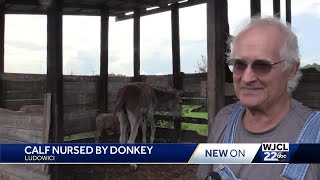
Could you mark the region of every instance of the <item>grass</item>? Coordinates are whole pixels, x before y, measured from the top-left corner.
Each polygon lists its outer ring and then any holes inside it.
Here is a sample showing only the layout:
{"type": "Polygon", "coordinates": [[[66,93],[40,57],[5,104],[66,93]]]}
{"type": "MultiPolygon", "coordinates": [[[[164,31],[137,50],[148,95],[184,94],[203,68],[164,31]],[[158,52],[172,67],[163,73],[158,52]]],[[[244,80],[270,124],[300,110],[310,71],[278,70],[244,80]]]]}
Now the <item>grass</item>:
{"type": "Polygon", "coordinates": [[[206,112],[192,112],[192,110],[196,109],[202,106],[200,105],[183,105],[183,117],[190,117],[201,118],[208,119],[208,113],[206,112]]]}
{"type": "MultiPolygon", "coordinates": [[[[183,105],[183,117],[188,117],[201,118],[208,119],[208,113],[206,112],[192,112],[192,110],[196,109],[202,106],[198,105],[183,105]]],[[[200,135],[207,136],[208,134],[208,126],[205,124],[204,124],[183,123],[182,124],[182,129],[185,130],[189,130],[198,131],[196,132],[200,135]]],[[[92,131],[88,132],[77,134],[66,136],[65,135],[64,140],[65,142],[69,141],[82,139],[94,137],[95,133],[95,131],[92,131]]],[[[169,128],[173,128],[173,122],[170,122],[159,120],[157,125],[161,127],[169,128]]]]}
{"type": "MultiPolygon", "coordinates": [[[[183,111],[182,109],[183,115],[183,117],[188,117],[199,118],[208,119],[208,113],[206,112],[193,112],[191,111],[198,108],[202,106],[200,105],[183,105],[183,111]]],[[[186,123],[182,123],[182,129],[185,130],[189,130],[198,131],[196,132],[200,135],[207,136],[208,134],[208,126],[205,124],[200,124],[186,123]]],[[[173,128],[173,122],[170,122],[162,120],[158,120],[157,126],[165,128],[173,128]]],[[[161,114],[165,115],[166,114],[170,114],[167,112],[159,112],[156,114],[161,114]]]]}
{"type": "Polygon", "coordinates": [[[204,124],[198,124],[186,123],[182,123],[182,129],[186,130],[190,130],[197,131],[198,134],[200,135],[207,136],[208,134],[208,126],[204,124]]]}
{"type": "MultiPolygon", "coordinates": [[[[183,105],[183,117],[190,117],[201,118],[208,119],[208,113],[206,112],[192,112],[192,110],[196,109],[202,106],[198,105],[183,105]]],[[[201,135],[207,136],[208,134],[208,126],[204,124],[200,124],[186,123],[182,123],[182,129],[188,130],[192,130],[197,131],[198,134],[201,135]]]]}
{"type": "Polygon", "coordinates": [[[64,140],[65,142],[70,141],[82,139],[94,137],[95,131],[89,131],[91,132],[86,132],[78,134],[68,135],[70,136],[64,136],[64,140]]]}

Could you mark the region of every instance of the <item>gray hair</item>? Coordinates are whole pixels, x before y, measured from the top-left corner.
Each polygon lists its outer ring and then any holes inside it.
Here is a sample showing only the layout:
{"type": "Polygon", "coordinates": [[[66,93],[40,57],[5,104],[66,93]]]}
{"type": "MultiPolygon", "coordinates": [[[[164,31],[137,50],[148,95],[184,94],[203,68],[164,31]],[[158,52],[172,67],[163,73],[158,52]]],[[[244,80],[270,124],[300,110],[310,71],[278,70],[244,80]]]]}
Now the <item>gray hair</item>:
{"type": "MultiPolygon", "coordinates": [[[[279,53],[282,60],[286,60],[284,66],[284,70],[288,70],[293,69],[295,65],[300,64],[300,57],[299,52],[298,41],[297,37],[293,32],[289,24],[285,24],[280,21],[280,19],[273,17],[267,17],[263,18],[257,17],[253,17],[249,23],[243,27],[241,31],[234,37],[229,39],[230,52],[228,55],[228,59],[235,58],[235,46],[242,35],[249,30],[255,27],[268,26],[272,26],[277,28],[283,35],[283,43],[280,49],[279,53]]],[[[287,87],[287,91],[290,95],[295,90],[298,85],[301,78],[302,74],[299,69],[294,77],[288,81],[287,87]]]]}

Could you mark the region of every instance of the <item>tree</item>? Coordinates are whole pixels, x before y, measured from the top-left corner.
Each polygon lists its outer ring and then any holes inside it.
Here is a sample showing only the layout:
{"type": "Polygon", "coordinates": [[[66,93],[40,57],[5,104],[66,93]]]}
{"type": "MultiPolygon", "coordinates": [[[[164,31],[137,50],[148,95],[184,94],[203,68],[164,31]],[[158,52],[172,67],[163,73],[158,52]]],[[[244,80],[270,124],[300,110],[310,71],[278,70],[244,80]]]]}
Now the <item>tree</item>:
{"type": "Polygon", "coordinates": [[[314,64],[308,64],[302,67],[302,69],[314,68],[318,71],[320,71],[320,65],[316,63],[312,63],[314,64]]]}
{"type": "Polygon", "coordinates": [[[202,55],[201,54],[201,58],[200,62],[198,59],[197,63],[197,67],[196,68],[198,69],[194,72],[201,73],[206,73],[207,71],[207,60],[206,56],[202,55]]]}

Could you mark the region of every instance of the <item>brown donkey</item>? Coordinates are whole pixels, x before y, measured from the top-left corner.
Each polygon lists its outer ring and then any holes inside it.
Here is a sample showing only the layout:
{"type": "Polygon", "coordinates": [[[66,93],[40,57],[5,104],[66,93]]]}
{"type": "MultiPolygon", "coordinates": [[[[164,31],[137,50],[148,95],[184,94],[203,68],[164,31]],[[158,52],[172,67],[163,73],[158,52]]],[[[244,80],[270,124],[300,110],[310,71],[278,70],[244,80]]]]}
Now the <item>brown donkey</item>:
{"type": "Polygon", "coordinates": [[[154,109],[157,105],[162,104],[167,105],[171,112],[173,116],[181,117],[181,96],[183,92],[175,89],[156,86],[143,82],[133,82],[126,85],[119,89],[117,96],[117,101],[114,113],[118,116],[120,123],[120,134],[119,143],[126,143],[127,137],[126,136],[126,128],[130,122],[131,127],[131,131],[129,139],[127,143],[134,143],[136,138],[139,126],[141,123],[143,137],[142,142],[146,144],[146,121],[149,121],[151,128],[151,132],[150,143],[153,143],[155,136],[156,125],[154,119],[154,109]]]}

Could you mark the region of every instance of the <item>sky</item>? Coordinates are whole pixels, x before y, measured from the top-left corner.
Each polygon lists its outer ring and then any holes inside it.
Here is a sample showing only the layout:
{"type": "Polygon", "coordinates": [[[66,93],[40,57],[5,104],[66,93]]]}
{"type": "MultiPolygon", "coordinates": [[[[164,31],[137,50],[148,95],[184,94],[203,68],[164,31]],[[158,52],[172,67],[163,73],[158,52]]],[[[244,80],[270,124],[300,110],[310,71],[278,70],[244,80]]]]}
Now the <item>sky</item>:
{"type": "MultiPolygon", "coordinates": [[[[5,28],[5,72],[16,73],[46,74],[46,51],[47,47],[46,28],[47,19],[45,15],[6,15],[5,28]]],[[[100,17],[96,16],[63,16],[63,75],[98,75],[100,68],[100,17]]],[[[141,17],[140,52],[140,73],[149,75],[172,74],[171,38],[171,11],[163,13],[141,17]]],[[[206,56],[207,51],[206,42],[207,33],[206,30],[206,4],[202,4],[196,6],[179,9],[180,25],[180,51],[181,71],[187,73],[193,73],[197,71],[197,63],[201,61],[201,56],[206,56]]],[[[293,31],[298,35],[301,58],[301,65],[316,63],[320,64],[320,47],[315,43],[320,42],[320,0],[292,0],[292,25],[293,31]]],[[[116,22],[113,16],[109,18],[109,73],[120,74],[129,76],[133,76],[133,20],[128,20],[116,22]]],[[[249,21],[250,15],[250,0],[228,0],[228,8],[230,31],[231,34],[235,34],[241,25],[249,21]]],[[[273,0],[261,0],[262,12],[263,17],[272,15],[272,4],[273,0]]],[[[281,15],[283,20],[285,20],[285,0],[281,0],[281,15]]]]}

